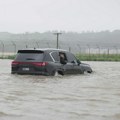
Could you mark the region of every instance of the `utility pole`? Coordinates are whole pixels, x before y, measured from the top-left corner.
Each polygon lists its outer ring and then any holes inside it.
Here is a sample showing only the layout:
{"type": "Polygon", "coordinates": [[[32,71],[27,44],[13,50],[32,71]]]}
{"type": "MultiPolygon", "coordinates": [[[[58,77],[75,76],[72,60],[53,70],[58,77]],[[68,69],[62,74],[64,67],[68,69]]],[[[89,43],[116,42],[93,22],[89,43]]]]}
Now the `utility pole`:
{"type": "Polygon", "coordinates": [[[57,36],[57,43],[56,47],[58,50],[59,46],[59,35],[63,33],[58,32],[53,34],[57,36]]]}

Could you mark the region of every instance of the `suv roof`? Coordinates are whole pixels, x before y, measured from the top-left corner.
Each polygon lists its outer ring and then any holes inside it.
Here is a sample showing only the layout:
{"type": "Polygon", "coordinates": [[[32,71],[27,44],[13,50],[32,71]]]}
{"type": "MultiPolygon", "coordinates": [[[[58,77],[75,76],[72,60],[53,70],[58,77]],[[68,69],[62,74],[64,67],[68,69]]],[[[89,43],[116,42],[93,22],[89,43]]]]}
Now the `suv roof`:
{"type": "Polygon", "coordinates": [[[67,50],[62,49],[50,48],[39,48],[41,49],[37,48],[25,48],[27,49],[17,50],[19,51],[30,50],[43,51],[49,52],[56,51],[62,51],[67,52],[67,50]]]}

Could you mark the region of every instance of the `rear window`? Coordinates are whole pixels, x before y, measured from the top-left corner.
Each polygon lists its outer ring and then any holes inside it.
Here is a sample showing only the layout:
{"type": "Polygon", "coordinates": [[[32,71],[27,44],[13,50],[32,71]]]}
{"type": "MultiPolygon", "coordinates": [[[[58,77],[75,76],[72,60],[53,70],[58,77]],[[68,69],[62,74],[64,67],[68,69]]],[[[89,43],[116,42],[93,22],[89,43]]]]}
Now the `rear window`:
{"type": "Polygon", "coordinates": [[[19,61],[32,62],[42,62],[43,61],[44,53],[43,51],[33,50],[19,50],[18,52],[15,60],[19,61]]]}

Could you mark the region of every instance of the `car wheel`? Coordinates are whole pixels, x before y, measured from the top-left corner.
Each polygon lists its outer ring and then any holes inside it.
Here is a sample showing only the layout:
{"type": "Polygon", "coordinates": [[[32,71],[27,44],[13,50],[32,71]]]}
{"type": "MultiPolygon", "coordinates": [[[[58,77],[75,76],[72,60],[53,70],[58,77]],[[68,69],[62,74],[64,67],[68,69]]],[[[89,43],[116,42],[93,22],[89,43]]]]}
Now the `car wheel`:
{"type": "Polygon", "coordinates": [[[58,76],[58,71],[55,71],[54,76],[58,76]]]}
{"type": "Polygon", "coordinates": [[[11,72],[11,74],[15,74],[15,72],[11,72]]]}
{"type": "Polygon", "coordinates": [[[58,74],[58,72],[56,71],[54,71],[50,74],[53,76],[57,76],[58,74]]]}
{"type": "Polygon", "coordinates": [[[92,71],[87,71],[88,73],[92,73],[92,71]]]}
{"type": "Polygon", "coordinates": [[[52,76],[60,76],[58,75],[62,76],[61,75],[63,76],[64,75],[62,71],[54,71],[52,74],[52,76]]]}

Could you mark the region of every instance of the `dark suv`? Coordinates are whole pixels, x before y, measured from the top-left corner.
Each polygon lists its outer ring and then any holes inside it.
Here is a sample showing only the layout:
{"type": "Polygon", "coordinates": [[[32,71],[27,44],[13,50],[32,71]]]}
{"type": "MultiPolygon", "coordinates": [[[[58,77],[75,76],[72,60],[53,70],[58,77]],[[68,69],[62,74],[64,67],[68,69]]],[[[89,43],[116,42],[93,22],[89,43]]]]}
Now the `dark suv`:
{"type": "Polygon", "coordinates": [[[11,68],[11,73],[13,74],[17,73],[18,74],[33,74],[44,75],[48,75],[52,76],[56,75],[56,73],[61,75],[68,74],[81,74],[85,72],[91,73],[92,71],[91,67],[87,64],[82,63],[78,60],[76,58],[73,54],[65,50],[57,49],[26,49],[24,50],[18,50],[18,51],[17,55],[15,59],[12,63],[11,68]]]}

